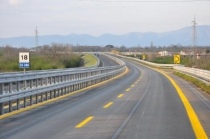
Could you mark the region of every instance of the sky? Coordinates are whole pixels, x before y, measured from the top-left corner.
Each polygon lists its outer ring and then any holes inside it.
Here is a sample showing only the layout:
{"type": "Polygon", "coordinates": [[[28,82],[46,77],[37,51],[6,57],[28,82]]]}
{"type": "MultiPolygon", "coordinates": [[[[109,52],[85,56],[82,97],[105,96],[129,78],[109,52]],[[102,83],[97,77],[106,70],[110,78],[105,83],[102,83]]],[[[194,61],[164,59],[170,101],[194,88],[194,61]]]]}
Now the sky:
{"type": "Polygon", "coordinates": [[[95,36],[99,36],[103,34],[108,33],[119,35],[131,32],[165,32],[179,29],[187,26],[191,26],[195,14],[197,25],[210,25],[210,0],[0,0],[0,38],[16,37],[23,36],[34,36],[35,32],[36,26],[40,35],[52,35],[56,34],[61,35],[67,35],[72,33],[81,34],[87,34],[95,36]]]}

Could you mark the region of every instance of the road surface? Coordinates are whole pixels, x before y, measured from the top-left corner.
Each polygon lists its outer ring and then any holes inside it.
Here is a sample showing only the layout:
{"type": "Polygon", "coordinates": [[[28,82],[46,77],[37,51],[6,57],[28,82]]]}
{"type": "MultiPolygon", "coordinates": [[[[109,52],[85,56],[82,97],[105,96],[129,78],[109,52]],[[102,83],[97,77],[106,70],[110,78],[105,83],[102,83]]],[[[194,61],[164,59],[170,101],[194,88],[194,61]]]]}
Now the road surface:
{"type": "MultiPolygon", "coordinates": [[[[49,104],[0,121],[0,138],[19,139],[27,138],[34,139],[71,139],[113,139],[117,138],[122,139],[154,139],[191,139],[196,138],[196,135],[185,108],[176,90],[169,80],[160,73],[151,69],[127,60],[127,65],[130,71],[124,76],[113,80],[99,87],[96,87],[82,92],[74,96],[60,100],[52,104],[49,104]]],[[[196,87],[171,74],[171,72],[166,73],[175,79],[174,80],[179,82],[180,87],[185,92],[197,115],[201,122],[206,134],[210,137],[210,121],[209,96],[201,93],[196,87]]]]}

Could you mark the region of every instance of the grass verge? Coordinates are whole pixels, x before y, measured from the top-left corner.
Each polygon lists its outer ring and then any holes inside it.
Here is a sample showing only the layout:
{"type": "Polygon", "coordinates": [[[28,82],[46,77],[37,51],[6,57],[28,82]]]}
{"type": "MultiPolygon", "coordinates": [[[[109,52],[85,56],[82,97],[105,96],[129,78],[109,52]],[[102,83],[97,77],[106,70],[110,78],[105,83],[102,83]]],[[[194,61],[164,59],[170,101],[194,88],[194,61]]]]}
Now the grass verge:
{"type": "Polygon", "coordinates": [[[197,87],[201,88],[201,89],[209,94],[210,94],[210,86],[205,84],[205,83],[197,79],[192,77],[192,76],[187,75],[176,71],[173,72],[173,73],[178,76],[186,80],[191,82],[197,86],[197,87]]]}
{"type": "Polygon", "coordinates": [[[85,54],[83,57],[84,63],[84,67],[88,67],[95,66],[97,63],[97,59],[92,55],[94,54],[85,54]]]}

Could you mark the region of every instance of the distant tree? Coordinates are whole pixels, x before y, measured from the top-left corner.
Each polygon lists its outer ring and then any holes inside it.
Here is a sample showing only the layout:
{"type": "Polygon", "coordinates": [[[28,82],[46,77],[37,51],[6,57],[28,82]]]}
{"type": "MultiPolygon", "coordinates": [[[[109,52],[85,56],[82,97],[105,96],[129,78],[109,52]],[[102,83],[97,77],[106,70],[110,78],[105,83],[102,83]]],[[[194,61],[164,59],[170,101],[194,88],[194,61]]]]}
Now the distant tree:
{"type": "Polygon", "coordinates": [[[47,45],[42,46],[44,47],[39,48],[39,50],[42,54],[43,55],[48,58],[54,61],[58,60],[62,57],[66,56],[67,55],[71,52],[71,48],[70,46],[57,43],[53,43],[51,46],[47,45]]]}
{"type": "Polygon", "coordinates": [[[206,49],[206,54],[209,54],[210,53],[210,49],[206,49]]]}
{"type": "Polygon", "coordinates": [[[106,45],[105,48],[109,49],[113,49],[115,47],[112,45],[106,45]]]}
{"type": "Polygon", "coordinates": [[[129,50],[125,47],[125,46],[121,46],[119,49],[120,52],[125,52],[129,50]]]}

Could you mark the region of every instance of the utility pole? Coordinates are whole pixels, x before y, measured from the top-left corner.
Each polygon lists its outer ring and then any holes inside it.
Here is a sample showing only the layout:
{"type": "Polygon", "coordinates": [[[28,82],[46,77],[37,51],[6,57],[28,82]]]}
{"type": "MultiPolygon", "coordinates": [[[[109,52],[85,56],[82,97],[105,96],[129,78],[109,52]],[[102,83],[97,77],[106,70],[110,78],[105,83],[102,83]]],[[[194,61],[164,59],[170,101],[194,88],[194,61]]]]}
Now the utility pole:
{"type": "Polygon", "coordinates": [[[195,64],[196,60],[196,53],[195,51],[196,47],[195,49],[196,45],[196,38],[197,40],[196,35],[196,24],[197,26],[196,20],[194,15],[194,21],[192,21],[193,25],[193,33],[192,31],[193,35],[193,64],[195,64]]]}
{"type": "Polygon", "coordinates": [[[38,45],[38,30],[36,25],[35,34],[35,47],[39,46],[38,45]]]}

